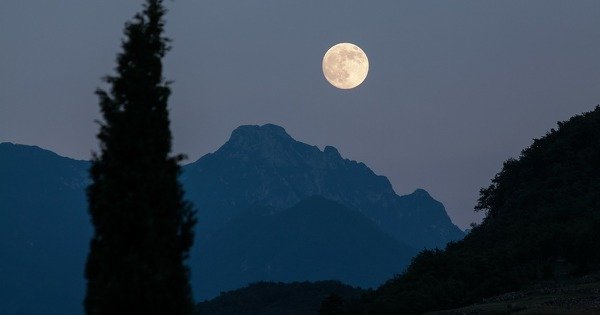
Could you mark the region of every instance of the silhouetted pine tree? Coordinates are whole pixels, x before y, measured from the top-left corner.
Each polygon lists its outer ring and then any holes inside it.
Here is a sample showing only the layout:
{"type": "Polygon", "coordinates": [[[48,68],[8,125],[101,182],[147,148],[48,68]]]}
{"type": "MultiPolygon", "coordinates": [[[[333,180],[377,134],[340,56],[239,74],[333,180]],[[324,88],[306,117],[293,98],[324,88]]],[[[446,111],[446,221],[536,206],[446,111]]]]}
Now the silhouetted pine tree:
{"type": "Polygon", "coordinates": [[[84,304],[87,315],[152,314],[171,315],[192,314],[193,304],[189,280],[189,270],[185,264],[193,239],[194,214],[189,203],[183,200],[183,191],[178,179],[181,156],[170,156],[171,142],[167,104],[170,90],[162,75],[162,60],[169,47],[163,33],[165,9],[161,0],[147,0],[143,12],[138,14],[125,27],[125,38],[122,44],[123,52],[117,56],[117,74],[104,79],[111,85],[110,92],[97,90],[104,119],[98,137],[101,143],[101,155],[94,155],[90,173],[93,181],[87,189],[90,213],[95,230],[86,266],[87,292],[84,304]]]}

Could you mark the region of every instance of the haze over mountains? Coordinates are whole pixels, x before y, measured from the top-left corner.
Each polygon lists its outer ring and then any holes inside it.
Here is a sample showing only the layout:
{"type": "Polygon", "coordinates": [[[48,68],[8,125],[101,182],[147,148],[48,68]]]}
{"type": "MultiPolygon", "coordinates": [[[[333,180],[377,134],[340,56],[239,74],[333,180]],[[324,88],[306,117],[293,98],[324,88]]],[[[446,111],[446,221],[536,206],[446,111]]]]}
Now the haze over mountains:
{"type": "MultiPolygon", "coordinates": [[[[386,177],[375,174],[364,164],[342,158],[335,148],[327,147],[322,151],[315,147],[296,141],[278,125],[240,126],[220,149],[184,167],[182,179],[187,195],[199,211],[196,241],[191,254],[192,282],[195,296],[200,300],[210,298],[222,291],[237,288],[258,280],[293,281],[339,279],[352,285],[375,286],[403,270],[417,250],[424,247],[444,246],[448,241],[459,239],[464,235],[450,220],[442,205],[422,189],[406,196],[397,196],[386,177]]],[[[2,143],[0,147],[0,245],[0,275],[9,285],[0,287],[0,314],[81,314],[84,289],[83,269],[91,231],[85,197],[89,162],[70,159],[36,147],[2,143]]]]}

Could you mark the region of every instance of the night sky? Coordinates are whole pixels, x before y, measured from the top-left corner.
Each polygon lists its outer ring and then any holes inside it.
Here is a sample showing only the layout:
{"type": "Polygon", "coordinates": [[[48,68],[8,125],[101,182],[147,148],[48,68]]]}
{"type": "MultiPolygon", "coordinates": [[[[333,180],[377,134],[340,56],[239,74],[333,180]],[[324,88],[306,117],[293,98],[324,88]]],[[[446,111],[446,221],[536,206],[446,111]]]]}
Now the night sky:
{"type": "MultiPolygon", "coordinates": [[[[424,188],[445,205],[454,222],[464,228],[481,217],[472,211],[480,187],[486,186],[507,158],[514,157],[535,138],[542,136],[559,121],[592,108],[600,102],[600,1],[365,1],[286,1],[168,0],[167,33],[173,40],[173,48],[165,60],[166,77],[173,81],[170,105],[175,152],[187,153],[190,162],[218,148],[238,125],[273,123],[283,126],[295,139],[322,147],[333,144],[347,158],[364,162],[377,173],[388,176],[398,194],[410,193],[416,188],[424,188]],[[360,46],[369,56],[370,72],[365,82],[355,90],[335,90],[323,77],[320,64],[326,49],[339,42],[351,42],[360,46]]],[[[104,86],[99,78],[112,73],[125,21],[141,8],[142,1],[104,0],[1,0],[0,11],[0,140],[39,146],[73,158],[88,159],[97,145],[95,119],[100,119],[94,88],[104,86]]]]}

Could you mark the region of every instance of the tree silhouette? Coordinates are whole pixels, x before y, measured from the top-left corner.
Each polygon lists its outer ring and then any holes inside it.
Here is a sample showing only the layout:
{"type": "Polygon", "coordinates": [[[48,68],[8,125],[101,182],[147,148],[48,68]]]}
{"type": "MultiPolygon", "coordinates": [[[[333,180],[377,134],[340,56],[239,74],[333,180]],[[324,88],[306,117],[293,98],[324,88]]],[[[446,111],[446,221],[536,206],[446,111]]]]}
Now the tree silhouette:
{"type": "Polygon", "coordinates": [[[123,52],[117,56],[116,75],[104,79],[110,86],[110,93],[97,89],[103,119],[98,136],[101,152],[99,156],[95,154],[90,172],[92,181],[87,191],[90,213],[95,230],[86,266],[87,290],[84,306],[87,314],[171,314],[192,314],[193,304],[189,280],[189,269],[185,264],[193,239],[194,213],[189,203],[183,200],[183,191],[178,179],[182,156],[171,156],[171,137],[167,105],[170,89],[162,74],[162,59],[168,50],[168,39],[163,36],[165,10],[161,0],[147,0],[142,11],[125,25],[125,38],[122,43],[123,52]]]}

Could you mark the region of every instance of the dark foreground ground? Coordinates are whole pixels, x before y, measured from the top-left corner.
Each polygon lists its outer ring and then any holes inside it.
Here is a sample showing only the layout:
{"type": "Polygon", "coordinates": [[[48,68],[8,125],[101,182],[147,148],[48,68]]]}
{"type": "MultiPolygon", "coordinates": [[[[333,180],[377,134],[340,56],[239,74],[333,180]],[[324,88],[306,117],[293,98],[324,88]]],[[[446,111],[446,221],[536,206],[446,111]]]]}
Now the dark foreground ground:
{"type": "Polygon", "coordinates": [[[456,309],[426,313],[433,315],[476,314],[600,314],[600,274],[596,274],[566,281],[550,281],[538,284],[526,290],[503,294],[492,298],[486,299],[480,303],[465,307],[456,309]]]}

